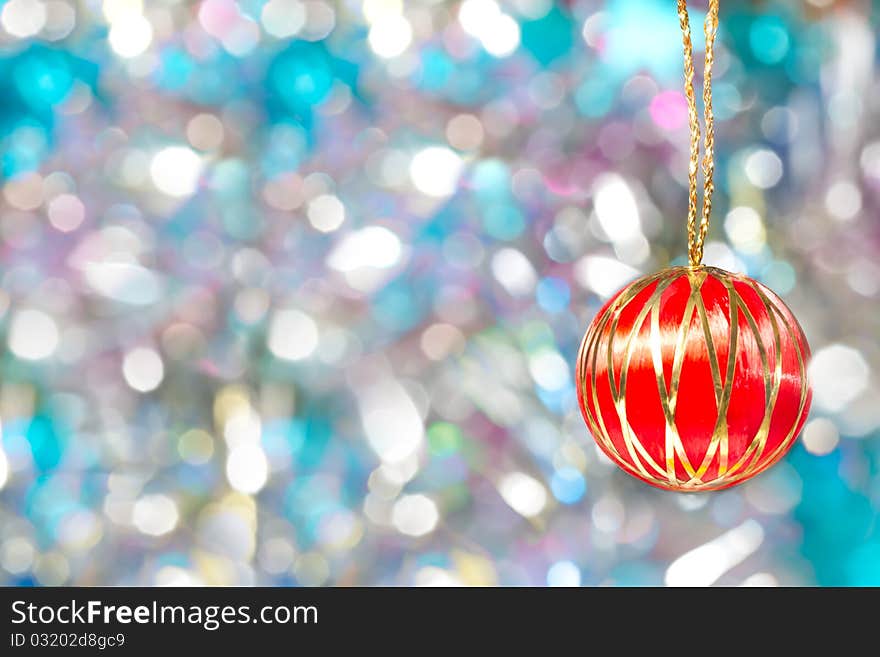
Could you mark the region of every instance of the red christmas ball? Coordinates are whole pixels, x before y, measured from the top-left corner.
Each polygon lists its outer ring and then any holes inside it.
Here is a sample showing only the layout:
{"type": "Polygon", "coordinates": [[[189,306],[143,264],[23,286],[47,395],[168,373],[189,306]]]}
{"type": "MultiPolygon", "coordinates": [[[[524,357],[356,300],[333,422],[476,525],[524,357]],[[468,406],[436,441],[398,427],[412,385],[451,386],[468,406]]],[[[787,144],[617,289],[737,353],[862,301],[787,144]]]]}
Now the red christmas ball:
{"type": "Polygon", "coordinates": [[[775,293],[752,279],[715,268],[702,266],[672,268],[634,281],[609,300],[592,321],[579,351],[576,382],[581,411],[599,447],[626,472],[652,485],[676,491],[718,490],[743,482],[779,461],[792,446],[809,413],[811,394],[806,370],[810,352],[804,333],[790,310],[775,293]]]}

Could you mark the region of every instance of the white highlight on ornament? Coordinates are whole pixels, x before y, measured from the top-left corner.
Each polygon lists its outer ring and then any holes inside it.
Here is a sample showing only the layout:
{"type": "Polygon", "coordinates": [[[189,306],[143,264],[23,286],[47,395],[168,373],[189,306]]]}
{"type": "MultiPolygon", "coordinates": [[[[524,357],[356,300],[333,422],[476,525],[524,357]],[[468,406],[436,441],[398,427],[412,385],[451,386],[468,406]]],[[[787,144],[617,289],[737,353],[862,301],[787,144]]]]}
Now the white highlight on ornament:
{"type": "Polygon", "coordinates": [[[604,256],[585,256],[576,263],[574,272],[575,278],[581,286],[594,292],[601,297],[607,299],[638,276],[640,272],[635,268],[620,262],[616,259],[604,256]]]}
{"type": "Polygon", "coordinates": [[[594,186],[594,205],[596,216],[603,231],[610,241],[615,243],[628,241],[641,236],[641,227],[637,203],[634,195],[630,187],[620,175],[611,173],[601,175],[597,180],[594,186]]]}
{"type": "Polygon", "coordinates": [[[715,539],[684,554],[674,561],[666,571],[665,582],[667,586],[681,586],[685,587],[710,586],[731,569],[742,562],[759,548],[764,539],[764,532],[760,524],[750,519],[715,539]]]}
{"type": "Polygon", "coordinates": [[[317,325],[311,317],[297,310],[289,309],[278,311],[274,316],[269,330],[268,345],[271,352],[277,357],[285,360],[296,361],[304,359],[311,355],[317,347],[319,342],[319,333],[317,325]]]}
{"type": "Polygon", "coordinates": [[[402,496],[393,506],[391,520],[396,529],[405,535],[417,537],[424,536],[434,530],[439,520],[439,513],[435,502],[427,496],[420,494],[402,496]]]}
{"type": "Polygon", "coordinates": [[[164,364],[158,353],[153,349],[145,347],[138,347],[128,352],[125,356],[123,362],[123,375],[127,384],[134,390],[145,393],[152,391],[159,387],[164,377],[164,364]]]}
{"type": "Polygon", "coordinates": [[[494,255],[491,262],[491,268],[493,275],[511,296],[525,296],[532,292],[537,282],[537,274],[531,262],[518,250],[511,248],[503,248],[494,255]]]}
{"type": "Polygon", "coordinates": [[[870,369],[862,354],[856,349],[840,344],[832,344],[821,349],[813,354],[809,367],[808,372],[813,391],[813,399],[818,408],[831,412],[842,411],[866,389],[869,383],[870,369]]]}
{"type": "Polygon", "coordinates": [[[24,360],[37,361],[50,357],[55,351],[59,344],[60,336],[58,326],[53,318],[40,310],[28,309],[16,312],[12,317],[8,338],[9,348],[16,356],[24,360]]]}
{"type": "Polygon", "coordinates": [[[229,453],[226,465],[227,480],[234,489],[247,494],[255,494],[263,488],[268,478],[268,462],[264,451],[258,444],[250,443],[243,443],[232,449],[229,453]]]}
{"type": "Polygon", "coordinates": [[[371,49],[379,56],[387,59],[399,56],[404,53],[411,43],[413,34],[409,21],[402,15],[389,13],[379,18],[372,25],[369,31],[368,40],[371,49]]]}
{"type": "Polygon", "coordinates": [[[365,435],[370,446],[383,463],[393,465],[404,464],[407,460],[416,455],[422,446],[424,437],[424,427],[421,415],[415,403],[403,386],[393,379],[386,378],[366,387],[359,392],[357,399],[365,435]]]}
{"type": "Polygon", "coordinates": [[[442,146],[430,146],[421,150],[412,158],[409,168],[410,177],[413,184],[419,191],[426,195],[439,198],[450,196],[455,192],[464,164],[462,158],[450,149],[442,146]]]}
{"type": "Polygon", "coordinates": [[[745,164],[745,172],[748,179],[755,186],[762,189],[768,189],[774,187],[781,179],[783,175],[783,165],[782,161],[776,153],[767,149],[759,149],[750,154],[746,159],[745,164]]]}
{"type": "Polygon", "coordinates": [[[833,422],[826,418],[818,418],[807,423],[804,428],[801,439],[803,444],[809,453],[819,456],[826,455],[834,451],[838,445],[840,436],[836,426],[833,422]]]}
{"type": "Polygon", "coordinates": [[[184,197],[192,195],[197,188],[202,169],[202,160],[194,151],[185,146],[170,146],[159,151],[153,156],[150,166],[150,176],[155,186],[162,192],[173,197],[184,197]]]}
{"type": "Polygon", "coordinates": [[[549,587],[579,587],[581,584],[581,572],[577,565],[571,561],[565,560],[554,563],[548,570],[546,580],[549,587]]]}
{"type": "Polygon", "coordinates": [[[345,207],[341,201],[335,196],[331,194],[323,194],[311,200],[308,205],[307,214],[309,221],[313,227],[322,232],[326,233],[334,231],[340,227],[345,219],[345,207]]]}
{"type": "Polygon", "coordinates": [[[548,497],[545,487],[536,479],[522,472],[513,472],[503,476],[498,484],[498,490],[504,500],[514,511],[527,518],[539,515],[546,506],[548,497]]]}
{"type": "Polygon", "coordinates": [[[141,13],[126,12],[117,19],[112,22],[108,36],[108,42],[115,53],[124,58],[133,58],[145,52],[151,44],[153,37],[153,29],[151,24],[141,13]]]}
{"type": "Polygon", "coordinates": [[[171,532],[176,526],[179,520],[179,514],[177,506],[173,499],[165,495],[157,494],[153,495],[147,495],[137,500],[134,505],[132,515],[133,524],[142,533],[153,536],[160,536],[171,532]]]}

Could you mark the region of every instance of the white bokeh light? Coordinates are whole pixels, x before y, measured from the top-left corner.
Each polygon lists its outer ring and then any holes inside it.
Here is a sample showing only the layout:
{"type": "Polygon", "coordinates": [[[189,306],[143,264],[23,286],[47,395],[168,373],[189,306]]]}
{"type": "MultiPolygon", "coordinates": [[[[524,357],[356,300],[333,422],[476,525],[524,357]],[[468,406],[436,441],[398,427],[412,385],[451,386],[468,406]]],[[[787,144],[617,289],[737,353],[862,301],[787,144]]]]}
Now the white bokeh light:
{"type": "Polygon", "coordinates": [[[455,192],[464,164],[462,158],[449,148],[438,146],[430,146],[419,151],[412,159],[409,169],[410,177],[414,186],[421,192],[429,196],[440,198],[450,196],[455,192]]]}
{"type": "Polygon", "coordinates": [[[123,362],[123,375],[127,384],[133,389],[139,392],[149,392],[155,390],[161,383],[164,377],[164,365],[162,359],[156,351],[147,347],[138,347],[126,353],[123,362]]]}
{"type": "Polygon", "coordinates": [[[294,309],[280,310],[274,316],[269,330],[268,345],[271,352],[277,357],[285,360],[296,361],[304,359],[311,355],[318,346],[319,338],[318,328],[313,319],[304,313],[294,309]]]}
{"type": "Polygon", "coordinates": [[[821,349],[813,354],[809,367],[809,377],[813,390],[815,406],[830,412],[842,411],[866,389],[869,383],[870,369],[862,354],[856,349],[840,344],[832,344],[821,349]]]}
{"type": "Polygon", "coordinates": [[[310,224],[319,231],[326,233],[337,230],[343,223],[345,219],[345,206],[337,197],[331,194],[323,194],[316,197],[309,202],[307,210],[307,214],[310,224]]]}
{"type": "Polygon", "coordinates": [[[522,472],[513,472],[503,476],[498,485],[498,489],[505,502],[515,511],[525,517],[533,517],[539,515],[546,506],[548,497],[545,487],[536,479],[522,472]]]}
{"type": "Polygon", "coordinates": [[[139,13],[130,12],[123,15],[112,22],[108,36],[108,42],[115,53],[124,58],[132,58],[142,54],[147,50],[153,40],[153,29],[149,20],[139,13]]]}
{"type": "Polygon", "coordinates": [[[44,312],[33,309],[27,309],[18,312],[13,316],[8,336],[9,349],[18,357],[27,360],[36,361],[48,358],[56,351],[60,338],[59,329],[54,319],[44,312]]]}
{"type": "Polygon", "coordinates": [[[268,476],[268,462],[264,451],[259,445],[251,443],[244,443],[236,447],[229,452],[226,465],[226,475],[231,486],[240,492],[248,494],[253,494],[261,490],[266,483],[268,476]]]}
{"type": "Polygon", "coordinates": [[[201,158],[190,148],[183,146],[171,146],[160,150],[154,155],[150,164],[150,176],[157,189],[170,196],[177,197],[190,196],[196,191],[201,173],[203,164],[201,158]]]}
{"type": "Polygon", "coordinates": [[[371,49],[379,56],[383,58],[391,58],[396,57],[404,53],[412,41],[412,27],[406,18],[399,14],[388,14],[381,17],[373,23],[369,31],[368,40],[371,49]]]}
{"type": "Polygon", "coordinates": [[[179,520],[179,514],[176,503],[170,497],[160,494],[147,495],[137,500],[133,507],[132,516],[133,523],[140,532],[153,536],[159,536],[169,533],[176,527],[179,520]]]}
{"type": "Polygon", "coordinates": [[[485,50],[491,55],[498,58],[506,57],[514,53],[520,42],[520,31],[519,24],[510,15],[502,14],[493,21],[490,27],[481,34],[481,42],[485,50]]]}
{"type": "Polygon", "coordinates": [[[436,504],[427,496],[420,494],[402,496],[394,505],[392,511],[392,524],[403,534],[416,537],[423,536],[433,531],[439,521],[439,514],[436,504]]]}
{"type": "Polygon", "coordinates": [[[40,32],[46,24],[47,16],[46,5],[39,0],[11,0],[4,5],[0,14],[0,23],[6,31],[12,36],[20,38],[26,38],[34,36],[40,32]]]}

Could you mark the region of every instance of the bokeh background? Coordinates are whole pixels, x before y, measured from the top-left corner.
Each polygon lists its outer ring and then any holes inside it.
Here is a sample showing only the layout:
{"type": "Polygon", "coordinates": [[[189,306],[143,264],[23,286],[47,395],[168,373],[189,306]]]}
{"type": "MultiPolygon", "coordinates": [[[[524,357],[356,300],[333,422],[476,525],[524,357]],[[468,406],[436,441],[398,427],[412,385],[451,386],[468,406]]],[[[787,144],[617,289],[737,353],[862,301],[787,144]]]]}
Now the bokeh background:
{"type": "MultiPolygon", "coordinates": [[[[13,585],[250,584],[275,585],[664,585],[880,585],[880,311],[880,78],[876,69],[880,2],[723,2],[715,101],[718,122],[718,191],[705,262],[757,277],[782,295],[798,316],[813,346],[814,411],[799,442],[784,462],[752,482],[722,493],[683,495],[654,490],[620,472],[596,449],[577,410],[572,367],[581,336],[604,299],[639,274],[684,261],[687,139],[680,33],[673,0],[572,1],[228,0],[4,0],[0,13],[0,582],[13,585]]],[[[694,3],[692,19],[699,51],[705,4],[694,3]]]]}

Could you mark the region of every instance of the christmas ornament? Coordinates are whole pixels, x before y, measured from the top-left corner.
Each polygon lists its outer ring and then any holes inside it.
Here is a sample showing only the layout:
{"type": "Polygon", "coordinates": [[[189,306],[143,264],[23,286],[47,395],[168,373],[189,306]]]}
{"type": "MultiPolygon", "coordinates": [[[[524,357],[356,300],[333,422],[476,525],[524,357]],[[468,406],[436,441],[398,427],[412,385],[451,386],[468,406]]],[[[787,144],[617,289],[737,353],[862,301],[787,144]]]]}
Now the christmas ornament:
{"type": "Polygon", "coordinates": [[[718,0],[711,0],[705,24],[706,46],[703,96],[706,122],[703,204],[699,225],[697,221],[697,179],[701,136],[693,88],[694,66],[686,0],[679,0],[678,7],[684,39],[686,92],[691,130],[688,216],[689,266],[672,268],[638,279],[613,296],[595,317],[584,338],[577,362],[578,399],[586,422],[600,448],[625,471],[650,484],[675,491],[719,490],[745,481],[779,461],[791,447],[808,415],[811,396],[806,370],[810,349],[797,320],[779,297],[763,285],[747,277],[702,265],[703,245],[710,221],[714,168],[714,126],[711,91],[715,36],[718,22],[718,0]]]}

